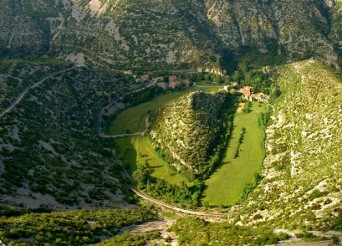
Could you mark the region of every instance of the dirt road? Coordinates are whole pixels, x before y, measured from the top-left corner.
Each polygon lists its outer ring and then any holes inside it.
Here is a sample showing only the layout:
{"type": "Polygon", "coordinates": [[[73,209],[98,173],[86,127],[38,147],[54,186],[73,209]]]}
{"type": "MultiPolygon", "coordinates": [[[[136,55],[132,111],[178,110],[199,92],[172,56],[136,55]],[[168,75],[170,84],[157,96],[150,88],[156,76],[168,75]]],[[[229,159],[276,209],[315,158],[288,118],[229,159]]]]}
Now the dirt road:
{"type": "Polygon", "coordinates": [[[202,212],[190,210],[188,210],[180,208],[167,204],[163,202],[149,197],[137,190],[131,187],[129,188],[137,195],[145,200],[149,201],[155,204],[172,210],[183,213],[193,215],[208,217],[215,217],[215,218],[219,217],[221,218],[228,217],[228,215],[223,213],[214,213],[202,212]]]}

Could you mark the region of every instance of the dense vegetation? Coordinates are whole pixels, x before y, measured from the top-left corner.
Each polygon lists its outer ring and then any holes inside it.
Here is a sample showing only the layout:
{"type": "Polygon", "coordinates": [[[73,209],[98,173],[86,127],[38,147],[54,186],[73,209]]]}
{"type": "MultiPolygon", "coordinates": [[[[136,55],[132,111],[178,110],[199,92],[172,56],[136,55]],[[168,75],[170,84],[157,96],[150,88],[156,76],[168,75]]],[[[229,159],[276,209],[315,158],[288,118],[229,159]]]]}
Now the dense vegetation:
{"type": "Polygon", "coordinates": [[[275,78],[278,82],[282,93],[275,103],[269,120],[262,114],[259,119],[259,123],[268,121],[268,126],[266,130],[266,157],[264,165],[263,177],[258,186],[249,196],[240,212],[242,224],[247,225],[258,224],[264,221],[276,228],[286,228],[290,230],[298,229],[303,230],[341,230],[341,166],[341,130],[342,120],[340,116],[341,108],[342,85],[340,76],[330,69],[318,62],[310,60],[285,66],[278,69],[278,76],[275,78]],[[256,215],[260,219],[253,219],[256,215]]]}
{"type": "Polygon", "coordinates": [[[231,70],[240,60],[250,60],[253,67],[282,64],[287,61],[291,61],[314,57],[333,63],[341,63],[341,50],[339,42],[341,38],[340,18],[341,2],[336,0],[326,1],[321,0],[305,1],[263,1],[255,3],[243,1],[208,0],[202,1],[176,1],[166,0],[140,1],[127,0],[120,2],[108,0],[100,1],[96,0],[88,1],[81,0],[65,1],[46,0],[45,4],[32,0],[28,0],[19,4],[10,0],[5,0],[0,11],[0,28],[3,34],[0,38],[0,56],[39,57],[46,55],[79,62],[123,69],[146,70],[164,70],[172,68],[194,68],[198,66],[231,70]]]}
{"type": "MultiPolygon", "coordinates": [[[[42,203],[53,208],[92,206],[115,206],[114,199],[120,204],[124,198],[120,190],[126,190],[122,182],[129,179],[120,163],[116,161],[115,152],[111,149],[112,145],[110,141],[102,140],[96,136],[95,125],[97,112],[101,106],[112,99],[112,92],[115,91],[114,97],[139,87],[139,84],[134,84],[130,78],[114,72],[84,68],[75,68],[52,77],[36,88],[31,88],[29,92],[13,110],[0,118],[0,195],[2,204],[20,206],[39,207],[42,203]]],[[[63,70],[59,65],[44,64],[27,66],[17,65],[15,61],[10,65],[3,65],[4,82],[9,85],[4,88],[8,91],[0,102],[5,106],[18,95],[19,89],[37,82],[42,78],[63,70]],[[10,83],[14,77],[18,84],[18,88],[10,83]],[[18,83],[26,81],[22,86],[18,83]]]]}
{"type": "MultiPolygon", "coordinates": [[[[114,237],[120,232],[120,228],[134,224],[140,224],[144,222],[157,219],[150,208],[141,207],[137,209],[91,210],[80,210],[67,212],[35,213],[26,214],[18,217],[0,217],[0,238],[7,246],[16,245],[84,245],[98,243],[107,238],[113,238],[110,242],[120,242],[127,234],[118,237],[114,237]]],[[[139,238],[133,237],[134,241],[139,238]]],[[[142,245],[140,244],[131,244],[134,245],[142,245]]]]}
{"type": "Polygon", "coordinates": [[[276,244],[278,241],[287,239],[289,236],[283,233],[275,234],[272,229],[265,225],[258,227],[241,226],[230,223],[208,223],[203,220],[194,218],[185,218],[179,220],[172,226],[171,230],[175,232],[179,238],[179,243],[182,245],[228,245],[267,245],[276,244]]]}
{"type": "Polygon", "coordinates": [[[198,175],[203,179],[207,178],[214,166],[218,164],[221,158],[224,147],[230,134],[231,124],[234,108],[233,98],[225,93],[208,94],[201,92],[197,92],[180,98],[162,107],[157,113],[152,121],[150,136],[157,152],[176,170],[186,173],[190,178],[198,175]]]}

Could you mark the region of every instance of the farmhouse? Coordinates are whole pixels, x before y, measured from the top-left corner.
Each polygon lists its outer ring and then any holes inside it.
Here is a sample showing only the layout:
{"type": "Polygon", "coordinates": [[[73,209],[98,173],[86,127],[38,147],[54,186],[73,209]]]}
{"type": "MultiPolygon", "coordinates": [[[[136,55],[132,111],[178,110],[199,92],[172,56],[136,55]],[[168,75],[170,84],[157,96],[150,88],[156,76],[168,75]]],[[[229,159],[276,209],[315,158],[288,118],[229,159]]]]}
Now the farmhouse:
{"type": "Polygon", "coordinates": [[[181,83],[178,81],[172,81],[174,82],[169,82],[169,87],[174,89],[175,88],[181,83]]]}
{"type": "Polygon", "coordinates": [[[268,96],[262,93],[255,93],[251,95],[252,98],[258,101],[265,102],[268,100],[268,96]]]}
{"type": "Polygon", "coordinates": [[[243,95],[246,100],[251,101],[253,100],[251,91],[252,87],[248,86],[243,87],[245,88],[240,89],[240,91],[243,95]]]}
{"type": "Polygon", "coordinates": [[[168,84],[164,82],[158,82],[157,85],[159,87],[165,89],[168,87],[168,84]]]}

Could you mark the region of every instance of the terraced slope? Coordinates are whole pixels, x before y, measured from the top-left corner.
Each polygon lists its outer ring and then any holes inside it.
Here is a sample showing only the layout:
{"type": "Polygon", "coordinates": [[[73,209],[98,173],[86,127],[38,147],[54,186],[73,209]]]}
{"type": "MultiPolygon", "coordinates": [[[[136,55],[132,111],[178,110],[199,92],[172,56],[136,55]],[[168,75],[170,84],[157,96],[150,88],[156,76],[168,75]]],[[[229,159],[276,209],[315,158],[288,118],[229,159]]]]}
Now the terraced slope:
{"type": "Polygon", "coordinates": [[[154,146],[167,160],[172,166],[178,170],[183,169],[187,170],[194,174],[202,174],[206,172],[210,172],[211,168],[219,161],[221,150],[224,146],[231,127],[227,118],[230,117],[230,97],[223,93],[209,94],[201,92],[195,92],[180,98],[168,104],[161,109],[153,120],[152,127],[150,134],[154,146]]]}

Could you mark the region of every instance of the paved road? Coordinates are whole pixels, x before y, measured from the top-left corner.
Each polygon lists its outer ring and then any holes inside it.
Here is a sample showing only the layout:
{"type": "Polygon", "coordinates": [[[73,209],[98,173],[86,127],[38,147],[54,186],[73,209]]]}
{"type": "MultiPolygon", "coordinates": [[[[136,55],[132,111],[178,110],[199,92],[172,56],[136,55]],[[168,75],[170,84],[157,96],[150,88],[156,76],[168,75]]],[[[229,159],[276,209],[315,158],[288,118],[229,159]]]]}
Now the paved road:
{"type": "Polygon", "coordinates": [[[35,88],[39,86],[44,82],[49,79],[55,76],[66,72],[72,70],[76,69],[76,67],[72,67],[74,68],[68,68],[52,74],[44,78],[32,85],[27,88],[18,95],[16,99],[12,102],[10,106],[0,112],[0,118],[2,117],[11,110],[16,107],[16,105],[20,103],[25,96],[30,90],[35,88]]]}
{"type": "Polygon", "coordinates": [[[145,200],[149,201],[160,206],[165,207],[172,210],[183,213],[193,215],[209,217],[222,217],[220,218],[226,217],[227,219],[228,215],[229,214],[219,213],[214,213],[202,212],[190,210],[188,210],[180,208],[167,204],[163,202],[149,197],[137,190],[131,187],[129,188],[137,195],[145,200]]]}

